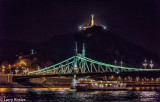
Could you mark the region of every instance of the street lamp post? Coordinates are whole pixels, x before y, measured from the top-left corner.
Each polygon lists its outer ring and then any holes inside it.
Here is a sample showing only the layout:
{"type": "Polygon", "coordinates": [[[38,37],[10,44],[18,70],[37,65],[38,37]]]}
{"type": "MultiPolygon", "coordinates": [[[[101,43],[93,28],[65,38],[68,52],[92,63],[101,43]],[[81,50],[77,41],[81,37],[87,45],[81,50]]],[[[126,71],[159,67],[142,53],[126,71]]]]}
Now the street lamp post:
{"type": "Polygon", "coordinates": [[[18,71],[18,66],[15,70],[16,74],[17,74],[19,70],[18,71]]]}
{"type": "Polygon", "coordinates": [[[152,68],[150,69],[152,69],[154,65],[151,59],[149,66],[152,68]]]}
{"type": "Polygon", "coordinates": [[[117,61],[116,60],[114,61],[115,67],[117,65],[117,61]]]}
{"type": "Polygon", "coordinates": [[[145,58],[143,65],[145,69],[146,69],[146,68],[148,64],[147,65],[147,60],[145,58]]]}
{"type": "Polygon", "coordinates": [[[5,68],[3,68],[2,71],[3,74],[5,74],[5,68]]]}
{"type": "Polygon", "coordinates": [[[122,68],[123,62],[122,60],[120,63],[122,68]]]}
{"type": "MultiPolygon", "coordinates": [[[[114,63],[117,68],[117,61],[115,59],[114,63]]],[[[116,70],[114,67],[113,69],[114,73],[116,70]]]]}
{"type": "Polygon", "coordinates": [[[5,67],[6,66],[2,65],[2,73],[5,74],[5,67]]]}
{"type": "Polygon", "coordinates": [[[10,75],[11,73],[11,65],[8,66],[10,70],[10,75]]]}
{"type": "Polygon", "coordinates": [[[27,68],[23,68],[25,69],[23,71],[25,75],[27,72],[27,68]]]}
{"type": "Polygon", "coordinates": [[[38,66],[38,70],[40,70],[40,66],[38,66]]]}

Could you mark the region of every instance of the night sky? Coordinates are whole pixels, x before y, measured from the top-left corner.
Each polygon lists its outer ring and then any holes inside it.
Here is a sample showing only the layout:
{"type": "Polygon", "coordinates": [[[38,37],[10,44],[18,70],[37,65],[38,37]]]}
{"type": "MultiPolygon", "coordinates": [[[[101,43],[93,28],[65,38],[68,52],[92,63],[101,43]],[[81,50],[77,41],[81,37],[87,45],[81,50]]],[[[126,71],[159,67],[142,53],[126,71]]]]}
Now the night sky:
{"type": "Polygon", "coordinates": [[[90,20],[90,14],[94,14],[95,18],[96,24],[107,26],[108,29],[116,34],[121,36],[125,38],[129,41],[137,44],[147,49],[160,55],[160,33],[159,35],[160,29],[160,0],[95,0],[97,1],[91,0],[56,0],[58,1],[52,0],[0,0],[0,40],[22,40],[30,42],[39,42],[46,41],[55,35],[66,34],[77,31],[79,25],[88,23],[90,20]]]}

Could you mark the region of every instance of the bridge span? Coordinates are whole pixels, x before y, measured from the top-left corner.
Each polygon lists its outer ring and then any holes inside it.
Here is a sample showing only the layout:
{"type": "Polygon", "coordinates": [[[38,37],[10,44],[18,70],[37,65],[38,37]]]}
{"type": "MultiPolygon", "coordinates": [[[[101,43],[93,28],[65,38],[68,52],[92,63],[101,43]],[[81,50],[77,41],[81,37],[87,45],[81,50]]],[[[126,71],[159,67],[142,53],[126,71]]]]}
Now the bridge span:
{"type": "Polygon", "coordinates": [[[89,77],[95,79],[93,78],[98,78],[103,77],[101,78],[107,77],[108,78],[113,76],[115,77],[114,80],[118,80],[118,78],[120,78],[124,80],[128,78],[128,80],[132,80],[131,79],[135,80],[139,79],[146,80],[144,79],[151,80],[158,80],[155,82],[160,82],[160,77],[159,72],[160,74],[160,69],[152,69],[136,68],[126,67],[108,64],[94,60],[85,56],[85,47],[83,43],[83,47],[82,52],[80,55],[78,52],[77,45],[76,43],[75,54],[75,55],[61,62],[51,66],[38,70],[31,72],[29,72],[25,75],[13,76],[13,80],[15,81],[22,80],[28,80],[31,78],[37,78],[58,77],[70,77],[74,79],[85,77],[89,77]],[[148,78],[150,79],[147,79],[148,78]]]}

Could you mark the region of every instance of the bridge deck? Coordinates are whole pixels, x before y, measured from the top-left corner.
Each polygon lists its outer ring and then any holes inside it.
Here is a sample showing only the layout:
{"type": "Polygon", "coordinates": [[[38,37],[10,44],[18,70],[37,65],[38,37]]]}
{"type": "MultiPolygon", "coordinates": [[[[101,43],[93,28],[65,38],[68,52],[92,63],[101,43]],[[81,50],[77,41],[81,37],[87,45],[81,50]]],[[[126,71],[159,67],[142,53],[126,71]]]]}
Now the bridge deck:
{"type": "Polygon", "coordinates": [[[55,77],[59,76],[60,78],[60,76],[73,77],[73,75],[76,75],[78,77],[93,76],[109,76],[111,75],[124,77],[128,76],[135,77],[141,77],[156,78],[160,78],[160,71],[131,71],[129,72],[121,72],[117,74],[118,73],[112,72],[102,72],[88,73],[81,73],[75,74],[77,73],[63,74],[56,74],[42,75],[24,75],[14,76],[12,77],[19,78],[32,78],[47,77],[55,77]]]}

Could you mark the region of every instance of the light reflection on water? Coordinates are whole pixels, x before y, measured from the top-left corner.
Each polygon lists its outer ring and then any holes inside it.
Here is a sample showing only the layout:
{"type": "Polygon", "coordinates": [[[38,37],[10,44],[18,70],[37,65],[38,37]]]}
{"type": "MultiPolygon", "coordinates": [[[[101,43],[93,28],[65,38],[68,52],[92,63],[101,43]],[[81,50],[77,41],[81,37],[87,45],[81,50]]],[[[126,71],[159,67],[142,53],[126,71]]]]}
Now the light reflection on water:
{"type": "Polygon", "coordinates": [[[138,101],[145,102],[159,102],[160,100],[160,92],[156,91],[82,91],[84,92],[79,91],[79,92],[72,91],[71,92],[69,88],[32,88],[0,88],[0,98],[11,98],[9,99],[16,98],[25,99],[26,101],[27,102],[33,102],[31,101],[38,102],[53,102],[57,101],[62,102],[99,102],[99,101],[104,102],[112,102],[123,101],[121,102],[128,101],[133,101],[140,102],[138,101]]]}

